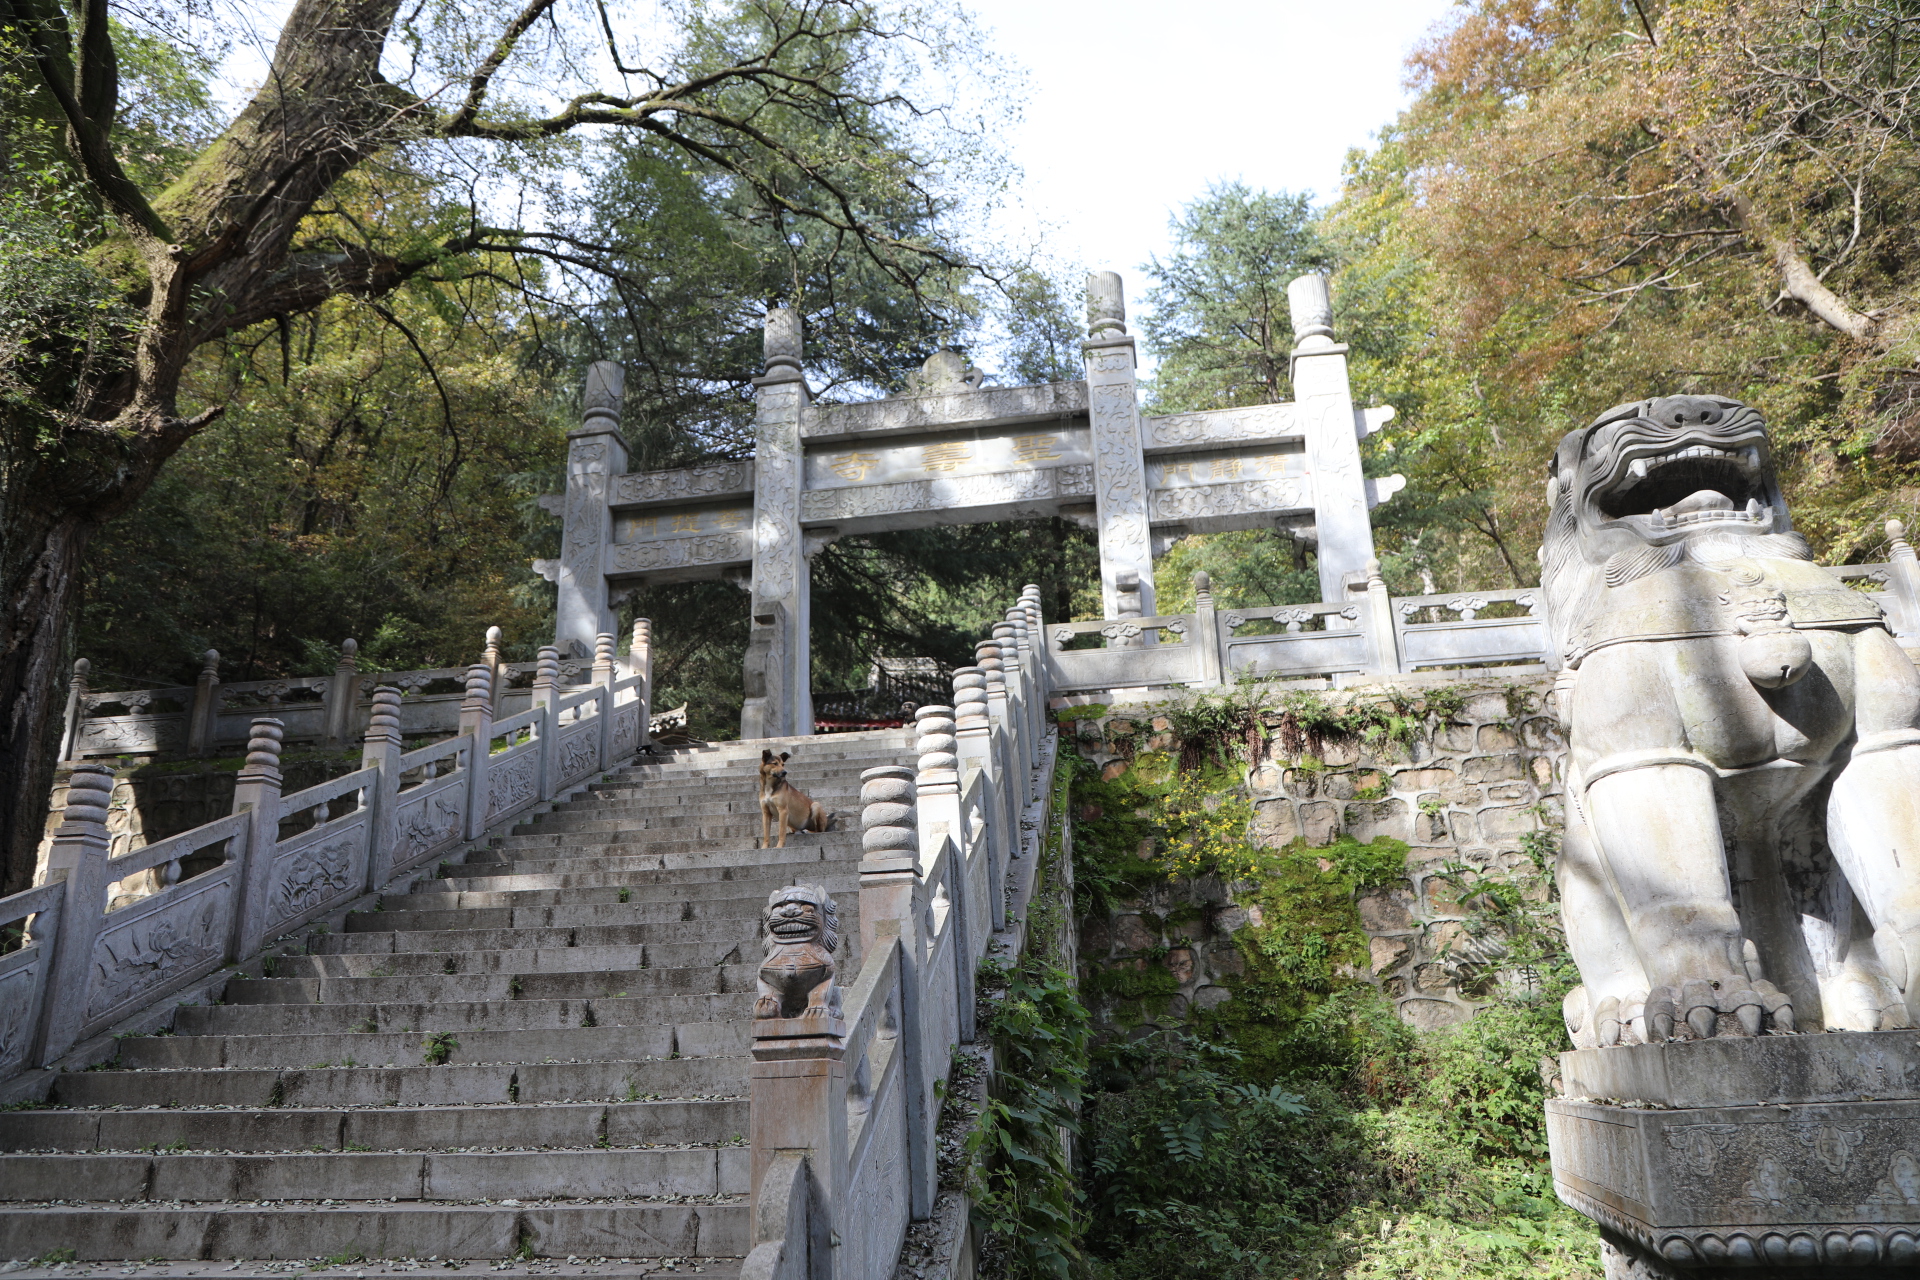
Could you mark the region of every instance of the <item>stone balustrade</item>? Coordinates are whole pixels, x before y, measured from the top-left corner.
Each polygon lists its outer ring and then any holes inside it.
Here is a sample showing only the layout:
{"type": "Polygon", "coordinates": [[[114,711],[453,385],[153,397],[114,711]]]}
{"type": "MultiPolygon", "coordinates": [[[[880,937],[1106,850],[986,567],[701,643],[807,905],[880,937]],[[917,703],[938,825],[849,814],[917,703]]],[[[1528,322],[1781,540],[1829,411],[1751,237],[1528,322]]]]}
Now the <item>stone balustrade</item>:
{"type": "MultiPolygon", "coordinates": [[[[207,649],[196,685],[113,691],[90,689],[91,663],[83,658],[74,663],[61,750],[61,760],[147,755],[205,757],[243,750],[254,715],[268,714],[283,722],[287,744],[320,748],[344,748],[365,732],[372,716],[375,689],[382,684],[400,691],[400,732],[407,740],[457,732],[469,668],[459,667],[360,674],[357,641],[345,639],[333,674],[237,682],[220,680],[218,650],[207,649]]],[[[642,730],[651,735],[651,623],[639,618],[627,653],[615,656],[615,636],[605,635],[592,656],[563,657],[554,649],[554,684],[571,691],[604,681],[604,672],[617,668],[622,677],[636,677],[647,711],[642,730]]],[[[481,661],[490,674],[493,716],[505,718],[532,706],[541,662],[503,662],[499,627],[488,628],[481,661]]]]}
{"type": "MultiPolygon", "coordinates": [[[[0,956],[0,1081],[27,1069],[55,1065],[78,1045],[283,935],[473,840],[636,754],[646,738],[646,672],[623,672],[613,660],[614,637],[607,635],[584,684],[564,685],[565,666],[550,649],[534,664],[500,664],[496,648],[463,674],[457,733],[409,751],[405,683],[388,676],[326,722],[339,732],[348,712],[365,715],[360,769],[285,796],[280,762],[293,713],[250,716],[231,815],[112,857],[106,823],[114,776],[109,765],[89,760],[73,764],[42,885],[0,900],[0,929],[20,942],[0,956]],[[523,710],[501,705],[495,677],[519,665],[540,677],[523,710]],[[159,887],[142,897],[114,891],[135,876],[159,887]]],[[[337,686],[352,679],[352,649],[344,646],[337,686]]]]}
{"type": "MultiPolygon", "coordinates": [[[[1538,588],[1456,592],[1404,597],[1390,596],[1373,563],[1365,585],[1346,601],[1217,610],[1206,574],[1196,574],[1196,610],[1191,613],[1125,617],[1048,625],[1045,664],[1052,694],[1093,702],[1114,691],[1138,696],[1154,689],[1218,687],[1244,675],[1286,679],[1324,679],[1337,686],[1374,676],[1430,670],[1510,669],[1517,675],[1556,668],[1545,596],[1538,588]]],[[[1882,609],[1893,632],[1909,650],[1920,646],[1920,564],[1899,521],[1889,522],[1890,560],[1885,563],[1833,567],[1828,570],[1841,584],[1867,595],[1882,609]]]]}
{"type": "MultiPolygon", "coordinates": [[[[862,775],[861,968],[843,995],[841,1019],[761,1017],[754,1023],[751,1122],[755,1195],[753,1250],[741,1272],[744,1280],[832,1276],[836,1280],[882,1280],[893,1275],[910,1224],[935,1216],[938,1200],[935,1130],[954,1049],[974,1039],[974,974],[991,946],[1011,956],[1023,947],[1025,906],[1033,891],[1056,742],[1043,714],[1049,687],[1046,656],[1032,640],[1040,625],[1037,588],[1030,588],[978,650],[980,665],[955,672],[953,706],[920,707],[910,762],[870,769],[862,775]]],[[[964,1224],[942,1238],[964,1239],[964,1224]]]]}

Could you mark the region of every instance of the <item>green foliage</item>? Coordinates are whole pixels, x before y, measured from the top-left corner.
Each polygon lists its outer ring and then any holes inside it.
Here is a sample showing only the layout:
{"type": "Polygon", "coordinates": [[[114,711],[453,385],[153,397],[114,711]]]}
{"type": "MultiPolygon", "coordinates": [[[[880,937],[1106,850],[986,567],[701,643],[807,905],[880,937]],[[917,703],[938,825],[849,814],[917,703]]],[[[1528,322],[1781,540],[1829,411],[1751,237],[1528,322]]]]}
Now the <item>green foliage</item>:
{"type": "Polygon", "coordinates": [[[997,1070],[993,1089],[965,1143],[968,1188],[975,1222],[986,1235],[981,1274],[1007,1280],[1066,1280],[1084,1270],[1079,1238],[1084,1227],[1066,1135],[1076,1134],[1087,1075],[1090,1031],[1088,1013],[1078,998],[1073,974],[1060,966],[1059,944],[1070,921],[1061,888],[1066,812],[1074,775],[1062,769],[1056,775],[1051,821],[1028,911],[1026,951],[1012,967],[986,960],[976,977],[978,1030],[993,1045],[997,1070]]]}
{"type": "Polygon", "coordinates": [[[1465,696],[1456,689],[1438,688],[1418,694],[1392,685],[1361,697],[1333,698],[1313,691],[1291,690],[1282,693],[1270,720],[1274,736],[1289,755],[1323,754],[1329,742],[1356,741],[1372,752],[1407,751],[1412,743],[1460,711],[1465,696]]]}
{"type": "Polygon", "coordinates": [[[435,1032],[427,1035],[421,1046],[424,1065],[442,1065],[449,1061],[453,1051],[459,1047],[459,1042],[452,1032],[435,1032]]]}
{"type": "Polygon", "coordinates": [[[1101,1274],[1124,1280],[1153,1277],[1252,1277],[1288,1275],[1319,1232],[1315,1225],[1335,1215],[1366,1153],[1361,1131],[1329,1091],[1315,1090],[1312,1100],[1278,1086],[1263,1086],[1240,1079],[1237,1053],[1180,1032],[1162,1031],[1102,1052],[1098,1063],[1103,1076],[1126,1087],[1093,1096],[1087,1124],[1091,1237],[1098,1241],[1101,1274]]]}

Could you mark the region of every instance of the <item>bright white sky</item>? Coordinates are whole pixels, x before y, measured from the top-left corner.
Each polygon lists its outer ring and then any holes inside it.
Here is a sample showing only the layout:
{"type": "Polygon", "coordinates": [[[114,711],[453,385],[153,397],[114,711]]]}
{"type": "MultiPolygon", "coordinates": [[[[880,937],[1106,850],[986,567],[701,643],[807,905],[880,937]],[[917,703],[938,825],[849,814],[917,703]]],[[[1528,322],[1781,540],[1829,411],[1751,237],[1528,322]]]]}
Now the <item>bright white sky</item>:
{"type": "Polygon", "coordinates": [[[1010,148],[1027,175],[1022,192],[1029,216],[1053,227],[1045,246],[1068,265],[1117,270],[1127,277],[1130,300],[1145,291],[1138,268],[1153,254],[1166,252],[1168,216],[1218,181],[1238,178],[1256,187],[1311,192],[1322,203],[1337,195],[1342,158],[1395,116],[1405,103],[1403,60],[1414,45],[1452,7],[1451,0],[1192,0],[1173,4],[1143,0],[961,0],[997,33],[995,48],[1029,71],[1027,118],[1010,148]]]}

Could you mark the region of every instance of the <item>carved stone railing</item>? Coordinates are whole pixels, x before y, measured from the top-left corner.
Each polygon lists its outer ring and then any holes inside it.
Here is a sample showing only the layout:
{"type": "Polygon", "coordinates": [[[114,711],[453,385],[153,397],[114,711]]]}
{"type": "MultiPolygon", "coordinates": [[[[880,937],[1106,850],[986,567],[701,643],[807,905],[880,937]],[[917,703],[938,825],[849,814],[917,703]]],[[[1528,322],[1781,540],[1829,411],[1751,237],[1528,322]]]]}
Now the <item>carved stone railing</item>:
{"type": "MultiPolygon", "coordinates": [[[[196,685],[120,691],[90,691],[91,664],[85,658],[75,662],[60,758],[74,760],[125,755],[204,756],[243,748],[252,718],[265,713],[284,723],[286,744],[341,748],[364,733],[371,717],[375,687],[384,685],[401,691],[401,734],[408,739],[458,732],[468,667],[360,674],[357,642],[347,639],[333,674],[240,682],[221,682],[218,651],[208,650],[196,685]]],[[[493,715],[505,718],[532,707],[539,662],[502,662],[499,655],[501,630],[489,627],[480,661],[492,673],[493,715]]],[[[651,626],[646,619],[638,619],[627,651],[615,662],[627,676],[641,677],[644,703],[651,709],[651,626]]],[[[614,658],[610,650],[606,655],[558,658],[558,683],[571,689],[594,683],[596,661],[614,658]]]]}
{"type": "Polygon", "coordinates": [[[370,691],[361,769],[283,797],[279,761],[287,734],[280,716],[254,716],[231,815],[114,858],[110,855],[106,821],[114,775],[107,764],[86,760],[73,766],[43,885],[0,900],[0,1080],[29,1068],[52,1066],[84,1041],[291,931],[492,830],[637,752],[647,718],[645,662],[636,673],[621,673],[613,660],[614,637],[603,634],[585,685],[567,687],[558,649],[542,649],[524,710],[494,718],[496,664],[476,663],[463,674],[456,735],[403,752],[407,702],[399,688],[383,684],[370,691]],[[114,887],[136,876],[159,884],[147,896],[115,895],[114,887]]]}
{"type": "Polygon", "coordinates": [[[974,975],[997,931],[1008,953],[1018,953],[1025,930],[1016,907],[1032,890],[1055,746],[1043,716],[1048,687],[1036,588],[1031,588],[977,652],[978,665],[954,673],[954,707],[920,707],[915,764],[872,768],[863,775],[860,886],[861,969],[842,1001],[841,1017],[755,1017],[751,1114],[754,1180],[753,1245],[742,1280],[885,1280],[893,1274],[909,1226],[934,1214],[937,1188],[935,1128],[954,1048],[974,1039],[974,975]]]}
{"type": "MultiPolygon", "coordinates": [[[[1206,574],[1195,574],[1197,606],[1194,613],[1049,624],[1045,667],[1054,695],[1217,687],[1241,677],[1340,679],[1426,670],[1556,666],[1544,593],[1530,588],[1391,597],[1373,564],[1367,589],[1345,601],[1216,611],[1206,574]]],[[[1887,563],[1833,567],[1828,570],[1839,581],[1870,596],[1884,612],[1890,629],[1910,646],[1920,642],[1920,564],[1899,522],[1888,522],[1891,556],[1887,563]]]]}

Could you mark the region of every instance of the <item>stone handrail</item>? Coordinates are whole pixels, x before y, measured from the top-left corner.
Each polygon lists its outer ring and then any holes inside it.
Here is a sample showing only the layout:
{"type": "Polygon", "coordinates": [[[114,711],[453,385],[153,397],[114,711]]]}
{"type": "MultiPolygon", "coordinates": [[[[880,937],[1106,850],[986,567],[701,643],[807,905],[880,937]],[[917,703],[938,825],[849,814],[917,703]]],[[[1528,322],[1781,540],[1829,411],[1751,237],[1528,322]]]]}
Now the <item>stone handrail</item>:
{"type": "MultiPolygon", "coordinates": [[[[1206,573],[1195,574],[1197,605],[1194,613],[1049,624],[1047,629],[1046,672],[1053,694],[1135,693],[1153,689],[1220,687],[1245,673],[1270,678],[1343,679],[1375,674],[1492,667],[1556,667],[1544,594],[1537,588],[1456,592],[1400,597],[1389,596],[1374,564],[1366,591],[1345,601],[1215,610],[1206,573]],[[1069,649],[1067,645],[1089,634],[1104,639],[1105,648],[1069,649]],[[1239,634],[1256,621],[1275,625],[1271,634],[1239,634]]],[[[1920,564],[1897,522],[1889,522],[1892,553],[1888,562],[1828,568],[1836,579],[1870,596],[1884,610],[1890,629],[1910,646],[1920,640],[1920,564]]]]}
{"type": "Polygon", "coordinates": [[[403,753],[404,700],[399,688],[383,685],[372,690],[359,770],[283,797],[279,764],[286,729],[279,717],[254,716],[231,815],[117,857],[110,857],[106,820],[114,774],[106,764],[84,761],[72,766],[61,824],[52,839],[45,884],[0,900],[0,1007],[0,1081],[31,1068],[55,1066],[80,1044],[268,943],[457,848],[636,753],[646,721],[647,673],[620,674],[612,659],[613,636],[604,636],[587,685],[561,692],[558,650],[542,649],[527,710],[494,720],[494,667],[482,661],[465,672],[458,734],[403,753]],[[112,885],[157,869],[158,891],[107,911],[112,885]]]}
{"type": "Polygon", "coordinates": [[[742,1275],[758,1280],[886,1280],[894,1271],[909,1225],[933,1215],[938,1192],[935,1129],[954,1049],[974,1039],[974,976],[998,930],[1009,952],[1017,952],[1023,928],[1008,903],[1023,904],[1037,864],[1053,745],[1043,716],[1048,687],[1036,588],[1028,587],[1019,604],[977,650],[978,665],[954,673],[955,706],[919,708],[915,763],[869,769],[863,776],[860,887],[861,968],[845,999],[844,1019],[755,1019],[751,1106],[755,1244],[742,1275]]]}
{"type": "MultiPolygon", "coordinates": [[[[61,749],[63,761],[138,754],[204,756],[244,746],[254,715],[268,714],[284,722],[284,743],[342,748],[363,734],[371,716],[375,686],[384,685],[401,691],[401,733],[409,739],[456,730],[468,667],[360,674],[357,642],[347,639],[333,675],[222,683],[217,650],[206,650],[201,676],[195,685],[120,691],[90,691],[91,662],[80,658],[74,666],[61,749]],[[122,708],[117,714],[102,713],[108,707],[122,708]]],[[[480,662],[492,672],[493,713],[502,718],[532,706],[532,684],[540,678],[540,661],[510,663],[499,660],[500,628],[489,628],[480,662]]],[[[557,681],[571,691],[600,682],[598,664],[616,661],[611,646],[602,655],[557,658],[557,681]]],[[[625,675],[651,681],[651,627],[646,619],[636,620],[632,641],[616,662],[625,675]]]]}

